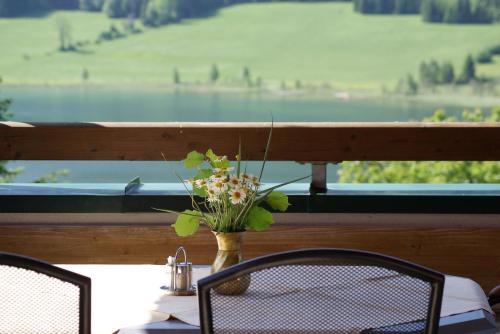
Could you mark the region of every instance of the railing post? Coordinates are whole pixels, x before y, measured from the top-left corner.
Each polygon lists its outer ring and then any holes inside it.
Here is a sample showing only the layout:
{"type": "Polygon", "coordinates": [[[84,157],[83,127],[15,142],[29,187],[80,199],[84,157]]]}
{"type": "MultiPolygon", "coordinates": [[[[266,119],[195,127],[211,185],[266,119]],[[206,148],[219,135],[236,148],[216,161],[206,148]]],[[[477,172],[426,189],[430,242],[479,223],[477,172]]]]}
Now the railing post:
{"type": "Polygon", "coordinates": [[[327,193],[327,162],[311,162],[311,174],[310,193],[327,193]]]}

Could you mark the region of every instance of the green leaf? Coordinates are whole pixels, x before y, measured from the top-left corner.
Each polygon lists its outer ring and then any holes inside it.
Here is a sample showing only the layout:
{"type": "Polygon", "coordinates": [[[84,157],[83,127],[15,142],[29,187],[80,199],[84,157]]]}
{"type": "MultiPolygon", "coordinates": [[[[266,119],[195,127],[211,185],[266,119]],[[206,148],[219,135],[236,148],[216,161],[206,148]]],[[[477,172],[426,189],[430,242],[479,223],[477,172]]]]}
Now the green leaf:
{"type": "Polygon", "coordinates": [[[210,169],[199,169],[197,173],[194,177],[195,180],[204,179],[205,179],[212,175],[212,170],[210,169]]]}
{"type": "Polygon", "coordinates": [[[211,162],[215,162],[219,157],[211,150],[213,149],[208,149],[206,153],[206,155],[210,160],[211,162]]]}
{"type": "Polygon", "coordinates": [[[176,220],[175,224],[172,225],[177,235],[183,237],[189,236],[193,234],[198,230],[200,222],[200,214],[198,211],[190,210],[186,210],[179,214],[176,220]]]}
{"type": "Polygon", "coordinates": [[[193,185],[193,193],[200,197],[207,197],[207,193],[205,189],[197,187],[196,185],[193,185]]]}
{"type": "MultiPolygon", "coordinates": [[[[197,173],[194,177],[194,180],[206,179],[207,178],[211,175],[212,175],[212,170],[210,169],[199,169],[197,173]]],[[[207,195],[207,193],[205,189],[198,187],[194,184],[193,187],[193,193],[201,197],[206,197],[207,195]]]]}
{"type": "Polygon", "coordinates": [[[237,169],[236,174],[238,178],[240,177],[241,161],[241,137],[239,137],[239,142],[238,153],[236,157],[237,159],[237,169]]]}
{"type": "Polygon", "coordinates": [[[261,170],[258,179],[260,183],[262,176],[267,159],[267,157],[269,150],[271,142],[273,129],[274,125],[274,119],[272,115],[271,116],[271,126],[270,131],[267,142],[263,160],[262,163],[261,170]]]}
{"type": "Polygon", "coordinates": [[[230,167],[230,161],[226,159],[223,159],[223,160],[215,162],[214,163],[214,167],[219,168],[225,168],[230,167]]]}
{"type": "Polygon", "coordinates": [[[257,193],[258,195],[270,193],[273,190],[284,186],[307,178],[311,176],[312,175],[308,175],[308,176],[303,177],[293,180],[283,183],[282,183],[266,189],[258,191],[257,193]]]}
{"type": "Polygon", "coordinates": [[[251,208],[248,214],[247,219],[247,226],[251,229],[257,231],[263,231],[267,229],[270,225],[274,223],[273,217],[271,213],[267,210],[260,207],[256,206],[251,208]]]}
{"type": "Polygon", "coordinates": [[[191,151],[187,156],[185,160],[184,161],[184,166],[187,168],[192,168],[197,166],[204,162],[204,155],[196,151],[191,151]]]}
{"type": "Polygon", "coordinates": [[[288,196],[282,192],[278,192],[274,191],[267,196],[266,201],[272,209],[277,210],[283,212],[285,212],[290,204],[288,201],[288,196]]]}
{"type": "Polygon", "coordinates": [[[223,156],[219,156],[214,153],[211,149],[208,149],[206,153],[207,159],[208,157],[213,168],[225,168],[230,166],[230,161],[225,158],[223,160],[223,156]]]}

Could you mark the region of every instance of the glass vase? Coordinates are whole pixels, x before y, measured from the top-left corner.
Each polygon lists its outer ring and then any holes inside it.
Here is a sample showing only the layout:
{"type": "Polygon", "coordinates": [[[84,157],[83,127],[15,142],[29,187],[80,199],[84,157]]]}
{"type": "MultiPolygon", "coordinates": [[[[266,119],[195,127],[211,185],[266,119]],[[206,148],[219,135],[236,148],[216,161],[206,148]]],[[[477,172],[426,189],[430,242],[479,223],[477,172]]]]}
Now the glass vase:
{"type": "MultiPolygon", "coordinates": [[[[226,268],[236,264],[243,260],[241,249],[242,239],[244,232],[234,232],[230,233],[218,232],[212,231],[217,240],[218,248],[217,254],[211,268],[211,273],[215,273],[226,268]]],[[[222,284],[214,289],[217,293],[225,295],[239,295],[244,293],[248,288],[250,284],[250,275],[245,275],[222,284]]]]}

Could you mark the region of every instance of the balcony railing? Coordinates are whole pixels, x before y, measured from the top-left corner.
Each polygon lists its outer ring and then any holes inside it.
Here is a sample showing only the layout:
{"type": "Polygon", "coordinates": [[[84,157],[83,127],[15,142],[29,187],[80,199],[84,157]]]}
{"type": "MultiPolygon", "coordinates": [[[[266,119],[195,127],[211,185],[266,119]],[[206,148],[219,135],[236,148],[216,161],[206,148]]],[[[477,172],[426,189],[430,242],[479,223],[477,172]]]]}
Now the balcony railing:
{"type": "MultiPolygon", "coordinates": [[[[500,237],[500,193],[496,190],[475,188],[470,192],[460,187],[421,191],[367,188],[354,191],[344,187],[343,192],[336,189],[325,194],[309,193],[307,188],[291,193],[292,213],[276,216],[277,223],[264,239],[261,234],[249,232],[245,238],[245,256],[250,257],[293,248],[327,246],[365,249],[397,256],[452,274],[472,277],[486,289],[498,284],[500,274],[498,248],[500,237]]],[[[174,217],[152,212],[151,207],[182,207],[190,204],[186,196],[160,190],[148,192],[147,186],[137,193],[112,195],[60,193],[60,189],[45,188],[47,193],[40,195],[3,186],[4,190],[0,195],[0,249],[37,256],[53,262],[94,263],[163,263],[167,254],[171,254],[180,243],[190,250],[196,263],[208,263],[216,249],[208,230],[203,229],[195,236],[181,240],[166,226],[174,217]]],[[[231,158],[236,152],[241,138],[244,160],[262,160],[271,123],[30,123],[2,122],[0,126],[0,160],[163,160],[181,160],[191,150],[205,151],[208,147],[231,158]]],[[[268,161],[298,161],[312,164],[314,190],[326,185],[325,162],[364,160],[479,160],[500,161],[500,123],[275,123],[268,161]]]]}
{"type": "MultiPolygon", "coordinates": [[[[0,160],[162,160],[161,151],[167,160],[181,160],[191,150],[204,151],[209,147],[220,154],[232,156],[237,152],[239,137],[242,143],[244,160],[262,160],[271,123],[65,123],[30,123],[0,122],[0,160]]],[[[495,123],[275,123],[273,127],[273,137],[268,160],[315,162],[335,161],[375,160],[500,160],[500,124],[495,123]]]]}

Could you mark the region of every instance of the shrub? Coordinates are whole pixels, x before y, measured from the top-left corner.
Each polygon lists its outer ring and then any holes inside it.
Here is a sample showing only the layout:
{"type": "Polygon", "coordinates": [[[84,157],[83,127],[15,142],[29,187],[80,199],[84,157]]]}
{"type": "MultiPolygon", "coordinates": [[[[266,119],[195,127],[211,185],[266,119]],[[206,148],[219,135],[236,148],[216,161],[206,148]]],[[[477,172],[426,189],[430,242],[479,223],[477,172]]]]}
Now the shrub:
{"type": "Polygon", "coordinates": [[[493,56],[490,50],[484,50],[477,55],[476,60],[479,63],[491,63],[492,61],[492,56],[493,56]]]}
{"type": "Polygon", "coordinates": [[[496,45],[490,48],[489,51],[492,55],[500,55],[500,44],[499,44],[497,45],[496,45]]]}
{"type": "MultiPolygon", "coordinates": [[[[448,182],[459,183],[500,183],[500,162],[496,161],[458,161],[454,162],[444,161],[423,161],[419,162],[409,161],[356,161],[354,162],[343,162],[338,170],[339,182],[354,183],[444,183],[448,182]]],[[[492,108],[489,114],[478,109],[474,111],[464,111],[461,117],[461,121],[482,122],[500,122],[500,107],[492,108]]],[[[423,120],[433,122],[454,122],[458,120],[455,117],[447,115],[444,110],[437,110],[432,117],[423,120]]]]}

